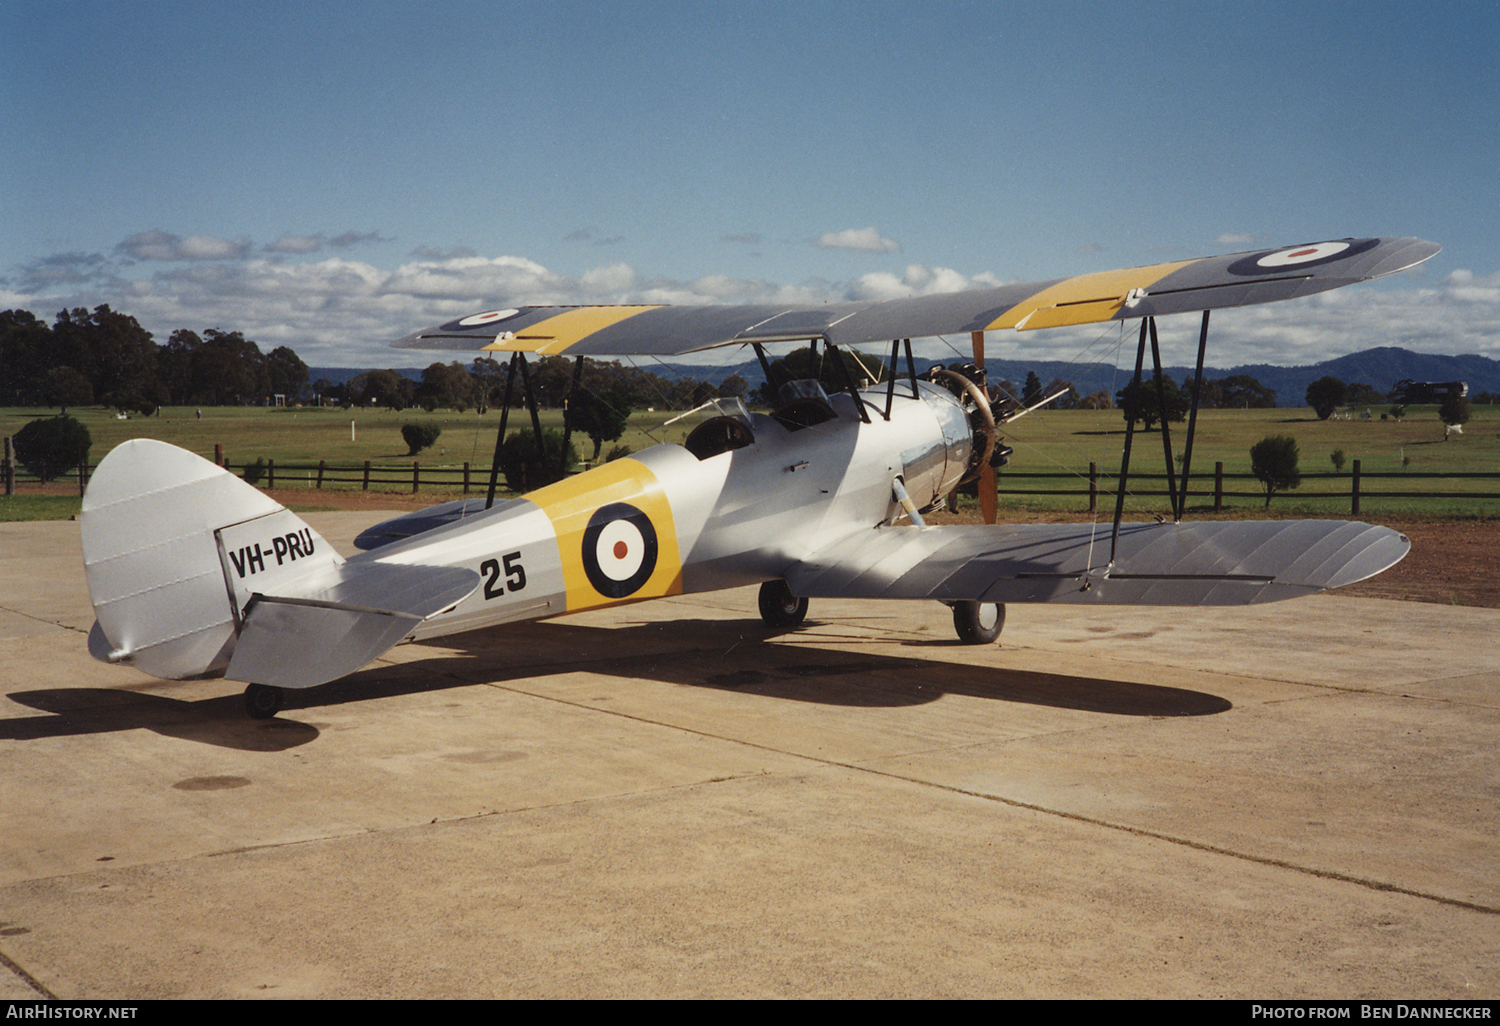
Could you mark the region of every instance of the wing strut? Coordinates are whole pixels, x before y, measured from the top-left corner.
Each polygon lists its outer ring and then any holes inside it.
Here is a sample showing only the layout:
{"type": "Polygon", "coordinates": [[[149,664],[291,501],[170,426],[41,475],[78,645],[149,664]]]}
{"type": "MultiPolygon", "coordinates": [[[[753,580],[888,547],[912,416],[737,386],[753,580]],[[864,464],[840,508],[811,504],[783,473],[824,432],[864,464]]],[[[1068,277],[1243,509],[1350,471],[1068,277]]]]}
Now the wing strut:
{"type": "Polygon", "coordinates": [[[1184,455],[1180,497],[1177,506],[1179,519],[1185,514],[1192,452],[1196,426],[1196,420],[1200,398],[1210,311],[1205,308],[1202,318],[1195,373],[1191,392],[1189,417],[1184,455]]]}
{"type": "Polygon", "coordinates": [[[1172,510],[1174,522],[1181,520],[1181,512],[1179,506],[1169,425],[1169,419],[1165,394],[1166,382],[1160,356],[1156,320],[1153,316],[1146,319],[1149,326],[1149,332],[1160,415],[1160,421],[1165,464],[1168,481],[1168,497],[1172,510]]]}
{"type": "MultiPolygon", "coordinates": [[[[1193,446],[1196,433],[1196,420],[1201,394],[1202,378],[1209,324],[1209,310],[1203,310],[1195,373],[1191,391],[1189,415],[1180,487],[1176,479],[1166,405],[1164,373],[1161,358],[1155,317],[1143,317],[1138,344],[1135,370],[1130,393],[1138,405],[1144,400],[1141,390],[1146,341],[1149,333],[1163,441],[1164,456],[1168,481],[1168,495],[1175,523],[1185,516],[1193,446]]],[[[1116,490],[1116,505],[1111,538],[1111,562],[1113,562],[1123,514],[1124,499],[1127,487],[1135,419],[1134,410],[1128,422],[1120,474],[1116,490]]]]}
{"type": "Polygon", "coordinates": [[[522,358],[520,352],[513,352],[507,368],[505,389],[502,405],[500,422],[492,462],[485,508],[490,509],[494,503],[502,449],[515,378],[517,361],[522,358]]]}
{"type": "MultiPolygon", "coordinates": [[[[1110,564],[1115,562],[1122,519],[1132,446],[1136,410],[1127,410],[1131,415],[1127,421],[1127,430],[1122,456],[1120,473],[1116,483],[1116,502],[1112,528],[1110,564]]],[[[1130,394],[1137,404],[1141,400],[1140,387],[1147,335],[1147,319],[1142,319],[1134,369],[1133,384],[1130,394]]]]}
{"type": "MultiPolygon", "coordinates": [[[[491,508],[494,504],[502,450],[516,376],[519,369],[524,399],[529,410],[536,441],[536,448],[540,459],[545,459],[545,448],[535,392],[530,381],[527,362],[522,352],[514,351],[507,369],[507,377],[500,421],[489,480],[485,509],[491,508]]],[[[578,376],[581,372],[583,357],[579,356],[573,385],[576,391],[578,376]]],[[[562,471],[566,473],[567,447],[566,441],[560,458],[563,462],[562,471]]]]}

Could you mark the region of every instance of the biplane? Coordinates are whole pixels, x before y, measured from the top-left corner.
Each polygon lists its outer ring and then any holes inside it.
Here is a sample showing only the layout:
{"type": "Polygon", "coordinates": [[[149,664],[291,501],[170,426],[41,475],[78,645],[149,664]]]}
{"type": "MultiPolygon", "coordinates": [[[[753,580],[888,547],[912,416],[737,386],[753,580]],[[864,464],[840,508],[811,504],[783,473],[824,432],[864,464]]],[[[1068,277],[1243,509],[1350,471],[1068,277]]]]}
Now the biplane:
{"type": "Polygon", "coordinates": [[[949,604],[962,641],[991,643],[1001,631],[1007,602],[1233,606],[1296,597],[1366,579],[1404,558],[1410,543],[1394,529],[1342,521],[1192,522],[1183,520],[1194,428],[1190,418],[1179,484],[1165,433],[1172,517],[1139,524],[1121,520],[1133,433],[1127,427],[1112,523],[995,524],[993,467],[1005,458],[997,430],[1013,414],[983,379],[984,333],[1140,319],[1134,378],[1139,393],[1148,346],[1160,371],[1156,317],[1202,311],[1197,364],[1201,381],[1210,310],[1297,298],[1410,268],[1441,247],[1413,238],[1346,239],[907,299],[816,305],[514,307],[489,310],[407,335],[395,347],[511,354],[501,438],[515,382],[527,383],[527,356],[605,357],[681,355],[715,347],[747,346],[757,354],[780,400],[768,413],[752,412],[736,399],[712,402],[681,444],[660,444],[513,498],[495,502],[493,470],[489,495],[450,502],[379,524],[357,538],[359,553],[346,559],[295,514],[206,459],[154,440],[127,441],[108,454],[86,490],[81,529],[87,579],[97,619],[88,641],[94,656],[171,680],[222,676],[243,683],[250,715],[273,716],[290,690],[312,687],[356,671],[398,643],[652,598],[759,584],[761,616],[776,629],[794,629],[817,598],[926,599],[949,604]],[[786,343],[820,346],[839,375],[830,389],[816,379],[776,381],[767,348],[786,343]],[[911,338],[971,334],[976,360],[918,375],[911,338]],[[984,525],[933,525],[925,520],[959,484],[980,478],[984,525]],[[893,373],[877,383],[857,382],[839,353],[858,345],[888,347],[893,373]]]}

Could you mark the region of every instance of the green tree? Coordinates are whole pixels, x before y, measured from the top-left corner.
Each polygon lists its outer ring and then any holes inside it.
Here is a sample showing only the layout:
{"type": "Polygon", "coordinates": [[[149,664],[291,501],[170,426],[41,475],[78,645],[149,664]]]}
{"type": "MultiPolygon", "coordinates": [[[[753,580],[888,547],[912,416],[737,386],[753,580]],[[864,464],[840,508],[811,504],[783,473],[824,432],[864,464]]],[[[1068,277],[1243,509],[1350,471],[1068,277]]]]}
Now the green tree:
{"type": "Polygon", "coordinates": [[[1469,421],[1472,413],[1470,400],[1466,397],[1448,395],[1439,406],[1438,413],[1441,420],[1445,425],[1454,426],[1461,426],[1469,421]]]}
{"type": "MultiPolygon", "coordinates": [[[[1440,405],[1438,412],[1440,418],[1447,428],[1452,429],[1460,428],[1471,419],[1471,404],[1469,398],[1448,394],[1440,405]]],[[[1445,442],[1448,437],[1451,432],[1445,430],[1445,442]]]]}
{"type": "Polygon", "coordinates": [[[1266,508],[1270,505],[1271,499],[1276,492],[1296,488],[1302,483],[1298,464],[1300,455],[1296,440],[1289,436],[1278,435],[1266,437],[1251,447],[1250,452],[1252,473],[1261,481],[1266,493],[1266,508]]]}
{"type": "Polygon", "coordinates": [[[500,464],[509,488],[516,492],[527,492],[559,480],[578,465],[578,454],[570,442],[565,449],[562,434],[556,430],[545,429],[540,448],[535,433],[530,430],[516,431],[507,437],[501,447],[500,464]]]}
{"type": "Polygon", "coordinates": [[[1024,405],[1029,408],[1039,402],[1043,397],[1043,386],[1037,374],[1033,371],[1028,371],[1025,381],[1021,398],[1024,405]]]}
{"type": "Polygon", "coordinates": [[[476,381],[473,375],[461,364],[455,361],[448,364],[436,363],[429,365],[423,372],[421,384],[417,386],[416,395],[419,404],[430,411],[443,407],[462,412],[475,403],[476,381]]]}
{"type": "Polygon", "coordinates": [[[73,367],[64,365],[51,368],[41,379],[41,391],[47,405],[60,407],[62,413],[66,414],[68,406],[86,405],[92,402],[94,397],[93,388],[85,377],[73,367]]]}
{"type": "Polygon", "coordinates": [[[56,416],[31,421],[16,433],[13,440],[18,460],[28,471],[45,482],[70,471],[86,461],[91,444],[91,437],[86,427],[74,418],[66,416],[56,416]]]}
{"type": "Polygon", "coordinates": [[[266,359],[255,342],[246,339],[240,331],[227,332],[217,329],[206,329],[201,345],[193,352],[191,362],[191,390],[194,402],[215,405],[243,405],[260,403],[271,394],[271,381],[266,359]]]}
{"type": "Polygon", "coordinates": [[[581,388],[577,394],[568,396],[565,407],[565,422],[570,429],[587,435],[593,443],[591,462],[598,462],[603,443],[621,438],[627,426],[630,413],[629,397],[625,392],[611,390],[601,395],[581,388]]]}
{"type": "Polygon", "coordinates": [[[100,305],[91,312],[83,308],[60,311],[53,329],[57,362],[74,367],[88,379],[98,400],[124,411],[137,409],[147,402],[167,398],[157,377],[157,344],[134,318],[114,311],[108,305],[100,305]]]}
{"type": "Polygon", "coordinates": [[[1224,408],[1235,409],[1264,408],[1275,408],[1277,404],[1275,391],[1265,386],[1252,376],[1240,374],[1228,376],[1215,382],[1219,391],[1219,405],[1224,408]]]}
{"type": "Polygon", "coordinates": [[[1340,406],[1346,404],[1348,393],[1348,386],[1338,378],[1331,376],[1326,376],[1315,381],[1308,386],[1305,397],[1307,404],[1314,409],[1320,419],[1325,420],[1340,406]]]}
{"type": "MultiPolygon", "coordinates": [[[[44,379],[48,372],[60,366],[72,366],[59,359],[51,327],[27,310],[7,310],[0,313],[0,405],[30,405],[46,401],[42,393],[44,379]]],[[[84,402],[92,402],[92,384],[85,379],[91,394],[84,402]]]]}
{"type": "Polygon", "coordinates": [[[1140,419],[1144,430],[1149,430],[1163,418],[1163,411],[1169,421],[1182,421],[1186,419],[1189,407],[1189,398],[1181,392],[1171,379],[1160,375],[1155,375],[1149,380],[1143,380],[1138,384],[1133,380],[1118,392],[1116,398],[1128,424],[1140,419]],[[1166,401],[1163,408],[1161,397],[1164,391],[1166,401]],[[1158,381],[1162,388],[1158,390],[1158,381]]]}
{"type": "Polygon", "coordinates": [[[272,350],[266,357],[266,363],[271,393],[285,395],[290,401],[300,398],[308,388],[310,376],[308,367],[291,348],[280,346],[272,350]]]}
{"type": "Polygon", "coordinates": [[[412,382],[392,369],[386,369],[366,372],[351,379],[347,387],[350,404],[363,407],[382,406],[399,412],[413,405],[415,400],[415,387],[412,382]]]}

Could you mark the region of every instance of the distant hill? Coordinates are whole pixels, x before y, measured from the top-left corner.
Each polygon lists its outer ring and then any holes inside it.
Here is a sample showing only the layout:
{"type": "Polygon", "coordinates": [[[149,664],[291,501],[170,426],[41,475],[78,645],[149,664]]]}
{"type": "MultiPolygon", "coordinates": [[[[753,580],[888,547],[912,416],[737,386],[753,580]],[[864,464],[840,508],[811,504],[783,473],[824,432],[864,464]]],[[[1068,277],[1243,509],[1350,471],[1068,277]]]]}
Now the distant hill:
{"type": "MultiPolygon", "coordinates": [[[[309,384],[314,383],[321,379],[326,379],[337,385],[345,384],[355,377],[373,370],[386,368],[365,367],[360,368],[321,367],[309,367],[309,384]]],[[[395,370],[397,374],[415,381],[421,381],[423,368],[390,368],[395,370]]]]}
{"type": "MultiPolygon", "coordinates": [[[[1276,392],[1279,407],[1304,406],[1307,385],[1329,374],[1348,383],[1361,382],[1386,393],[1398,380],[1433,381],[1465,380],[1472,395],[1482,392],[1500,393],[1500,361],[1479,355],[1447,356],[1419,353],[1396,347],[1378,347],[1307,366],[1285,367],[1261,364],[1205,369],[1205,378],[1218,379],[1237,374],[1248,374],[1276,392]]],[[[1028,372],[1035,372],[1045,385],[1056,377],[1071,382],[1081,396],[1103,389],[1112,395],[1127,384],[1134,365],[1117,369],[1110,366],[1082,367],[1062,361],[1035,361],[989,360],[987,366],[991,381],[1009,380],[1019,388],[1024,384],[1028,372]]],[[[717,383],[738,372],[755,388],[764,380],[758,360],[751,360],[735,365],[723,366],[670,363],[671,370],[683,376],[717,383]]],[[[371,368],[310,368],[310,380],[325,378],[341,384],[371,368]]],[[[1168,366],[1165,372],[1179,384],[1192,374],[1192,367],[1168,366]]],[[[396,368],[398,374],[420,381],[421,368],[396,368]]],[[[919,359],[915,361],[919,374],[938,361],[919,359]]],[[[658,366],[656,373],[667,373],[658,366]]]]}

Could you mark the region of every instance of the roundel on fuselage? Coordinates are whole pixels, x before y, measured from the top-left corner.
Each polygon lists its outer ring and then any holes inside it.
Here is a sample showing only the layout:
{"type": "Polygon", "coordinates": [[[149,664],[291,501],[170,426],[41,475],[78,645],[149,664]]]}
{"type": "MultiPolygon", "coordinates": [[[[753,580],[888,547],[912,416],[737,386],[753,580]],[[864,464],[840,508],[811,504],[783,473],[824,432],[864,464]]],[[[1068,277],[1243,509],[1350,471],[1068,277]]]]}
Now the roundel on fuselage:
{"type": "Polygon", "coordinates": [[[659,547],[656,529],[645,512],[629,503],[612,503],[598,509],[590,519],[582,535],[581,557],[587,578],[596,591],[609,598],[620,599],[634,594],[649,580],[656,567],[659,547]]]}

